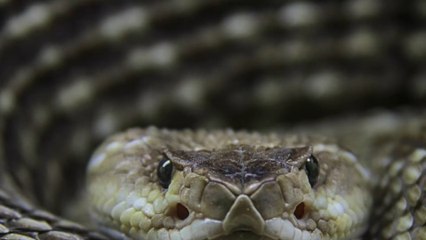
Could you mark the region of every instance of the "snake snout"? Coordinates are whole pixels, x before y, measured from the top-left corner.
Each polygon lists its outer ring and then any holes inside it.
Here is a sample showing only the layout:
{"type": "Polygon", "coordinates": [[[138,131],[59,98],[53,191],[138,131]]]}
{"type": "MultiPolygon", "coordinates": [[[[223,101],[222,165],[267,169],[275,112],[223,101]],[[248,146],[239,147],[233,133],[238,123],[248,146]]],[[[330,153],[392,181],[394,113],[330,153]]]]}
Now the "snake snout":
{"type": "Polygon", "coordinates": [[[238,196],[225,218],[223,222],[223,227],[226,233],[228,234],[232,232],[241,231],[250,231],[261,235],[265,227],[265,223],[261,215],[254,205],[250,198],[246,194],[238,196]]]}

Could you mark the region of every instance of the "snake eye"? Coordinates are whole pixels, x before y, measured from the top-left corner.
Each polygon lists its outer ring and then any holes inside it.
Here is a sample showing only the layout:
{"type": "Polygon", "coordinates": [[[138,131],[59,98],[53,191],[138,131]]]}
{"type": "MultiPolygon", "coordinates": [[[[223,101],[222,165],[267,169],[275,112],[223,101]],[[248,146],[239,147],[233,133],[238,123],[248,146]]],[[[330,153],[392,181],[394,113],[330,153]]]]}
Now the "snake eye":
{"type": "Polygon", "coordinates": [[[157,170],[157,175],[159,179],[160,185],[165,188],[169,188],[168,187],[171,181],[173,169],[173,165],[170,159],[165,158],[160,161],[157,170]]]}
{"type": "Polygon", "coordinates": [[[307,160],[305,164],[305,170],[307,174],[309,182],[312,188],[315,185],[318,179],[319,173],[319,164],[317,159],[312,155],[307,159],[307,160]]]}

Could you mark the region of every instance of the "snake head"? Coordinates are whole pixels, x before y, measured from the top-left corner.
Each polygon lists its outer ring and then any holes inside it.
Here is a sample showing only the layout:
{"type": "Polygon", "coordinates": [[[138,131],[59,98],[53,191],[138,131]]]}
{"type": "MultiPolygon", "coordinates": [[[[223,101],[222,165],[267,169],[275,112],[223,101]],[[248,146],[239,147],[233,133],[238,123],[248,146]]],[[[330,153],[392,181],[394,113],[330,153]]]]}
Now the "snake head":
{"type": "Polygon", "coordinates": [[[131,130],[107,140],[94,155],[88,169],[89,193],[92,205],[92,215],[99,224],[122,231],[128,236],[138,239],[320,239],[337,239],[354,236],[362,231],[361,223],[365,220],[370,202],[367,197],[368,187],[364,170],[357,164],[355,156],[333,144],[325,144],[301,137],[281,137],[274,135],[264,135],[227,131],[205,132],[159,130],[154,127],[147,130],[131,130]]]}

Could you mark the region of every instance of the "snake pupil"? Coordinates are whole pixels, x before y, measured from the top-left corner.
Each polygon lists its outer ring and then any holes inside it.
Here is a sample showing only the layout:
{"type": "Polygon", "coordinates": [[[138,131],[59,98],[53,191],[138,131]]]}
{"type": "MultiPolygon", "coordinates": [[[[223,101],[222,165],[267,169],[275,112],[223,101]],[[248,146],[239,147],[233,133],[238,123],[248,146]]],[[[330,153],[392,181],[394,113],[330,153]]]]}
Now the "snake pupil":
{"type": "Polygon", "coordinates": [[[307,160],[305,166],[305,170],[307,174],[309,182],[312,188],[315,184],[316,184],[318,179],[319,173],[319,165],[318,161],[314,156],[310,156],[307,160]]]}
{"type": "Polygon", "coordinates": [[[157,170],[157,175],[159,179],[160,185],[164,188],[168,188],[169,185],[171,181],[173,169],[173,165],[170,159],[162,159],[159,163],[157,170]]]}

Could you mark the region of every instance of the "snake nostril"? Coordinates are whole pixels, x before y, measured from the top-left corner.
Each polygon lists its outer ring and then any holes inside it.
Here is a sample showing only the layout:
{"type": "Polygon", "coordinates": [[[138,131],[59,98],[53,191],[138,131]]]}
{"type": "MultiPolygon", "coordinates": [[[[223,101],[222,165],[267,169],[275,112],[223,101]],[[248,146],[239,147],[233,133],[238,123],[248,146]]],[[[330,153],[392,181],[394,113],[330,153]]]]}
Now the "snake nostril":
{"type": "Polygon", "coordinates": [[[180,220],[184,220],[189,216],[189,212],[188,210],[183,204],[177,203],[176,208],[176,215],[180,220]]]}
{"type": "Polygon", "coordinates": [[[303,201],[302,203],[298,204],[296,208],[295,207],[294,216],[298,219],[302,219],[304,217],[305,213],[305,205],[303,201]]]}

